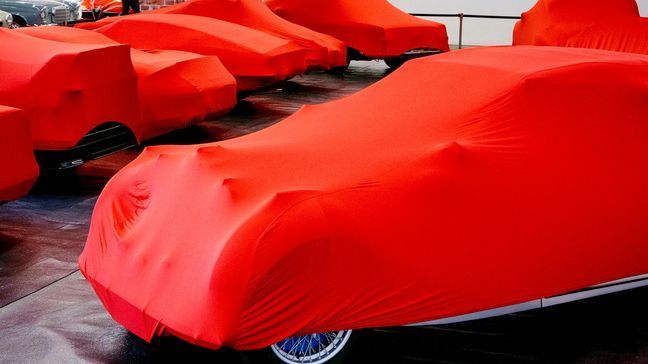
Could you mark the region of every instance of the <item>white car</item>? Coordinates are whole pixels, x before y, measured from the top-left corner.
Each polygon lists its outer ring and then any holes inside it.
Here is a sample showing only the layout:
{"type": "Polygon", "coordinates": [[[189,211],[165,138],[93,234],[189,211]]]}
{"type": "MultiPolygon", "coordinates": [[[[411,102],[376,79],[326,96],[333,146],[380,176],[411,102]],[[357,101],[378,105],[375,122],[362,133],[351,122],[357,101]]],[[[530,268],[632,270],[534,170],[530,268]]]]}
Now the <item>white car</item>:
{"type": "Polygon", "coordinates": [[[16,26],[13,22],[13,18],[11,14],[4,11],[0,10],[0,27],[9,28],[13,28],[16,26]]]}

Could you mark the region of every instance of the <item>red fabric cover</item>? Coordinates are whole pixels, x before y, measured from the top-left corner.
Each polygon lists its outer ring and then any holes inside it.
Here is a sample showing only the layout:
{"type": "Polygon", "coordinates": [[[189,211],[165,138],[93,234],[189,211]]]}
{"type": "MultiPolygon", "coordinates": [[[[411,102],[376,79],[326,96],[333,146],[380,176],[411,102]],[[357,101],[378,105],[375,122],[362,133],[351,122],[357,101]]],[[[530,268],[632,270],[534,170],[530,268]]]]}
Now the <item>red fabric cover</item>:
{"type": "Polygon", "coordinates": [[[320,32],[331,35],[343,41],[349,46],[356,49],[369,58],[386,58],[399,56],[408,51],[419,48],[432,48],[444,51],[449,51],[447,32],[443,24],[425,20],[412,16],[400,10],[385,0],[358,1],[354,0],[265,0],[266,4],[277,14],[288,20],[320,32]]]}
{"type": "MultiPolygon", "coordinates": [[[[93,10],[98,9],[105,13],[117,13],[121,14],[122,10],[122,0],[83,0],[82,5],[85,9],[89,10],[93,10]]],[[[86,23],[78,23],[81,24],[88,24],[86,23]]]]}
{"type": "Polygon", "coordinates": [[[130,48],[125,45],[92,45],[63,43],[34,38],[14,31],[0,29],[0,43],[12,52],[0,52],[0,73],[2,77],[0,84],[0,104],[19,108],[25,111],[30,119],[32,135],[35,149],[66,149],[72,147],[88,132],[103,123],[113,121],[120,122],[130,127],[139,139],[141,135],[141,124],[139,113],[137,94],[137,80],[130,58],[130,48]],[[99,73],[89,73],[93,69],[102,69],[99,73]],[[105,100],[111,100],[110,106],[105,100]]]}
{"type": "Polygon", "coordinates": [[[0,174],[0,202],[5,201],[9,201],[17,199],[28,193],[39,174],[39,169],[34,157],[31,138],[29,121],[25,113],[20,110],[3,106],[0,105],[0,167],[2,171],[0,174]]]}
{"type": "MultiPolygon", "coordinates": [[[[178,51],[167,51],[157,50],[152,53],[131,49],[131,59],[138,78],[138,86],[141,115],[144,122],[141,138],[146,139],[187,126],[190,122],[201,119],[208,115],[219,115],[231,110],[237,102],[236,81],[216,57],[178,51]]],[[[18,29],[18,31],[34,37],[62,42],[86,44],[119,44],[113,40],[96,32],[66,27],[31,27],[18,29]]],[[[103,70],[92,67],[84,71],[93,75],[103,70]]],[[[105,103],[112,104],[109,98],[105,103]]]]}
{"type": "Polygon", "coordinates": [[[205,347],[261,348],[295,334],[408,324],[481,311],[572,291],[615,279],[648,273],[648,188],[648,119],[648,57],[596,50],[540,47],[496,47],[470,49],[412,61],[376,84],[352,96],[317,106],[308,106],[273,127],[239,138],[205,145],[150,147],[109,182],[96,205],[86,246],[78,262],[112,317],[145,340],[166,333],[205,347]]]}
{"type": "Polygon", "coordinates": [[[635,0],[539,0],[534,7],[522,15],[522,20],[516,24],[513,36],[513,45],[521,45],[560,46],[601,49],[634,53],[648,54],[648,18],[641,18],[635,0]]]}
{"type": "Polygon", "coordinates": [[[121,43],[126,43],[141,50],[160,49],[168,49],[186,51],[207,55],[216,55],[237,80],[239,90],[251,90],[267,86],[303,73],[306,68],[305,56],[307,51],[295,43],[250,28],[216,19],[189,15],[145,13],[99,21],[105,25],[95,30],[121,43]]]}
{"type": "Polygon", "coordinates": [[[214,18],[238,24],[271,34],[281,38],[291,40],[307,49],[306,59],[309,69],[329,69],[333,67],[346,66],[347,62],[346,47],[344,43],[328,35],[322,34],[290,22],[276,15],[260,0],[191,0],[186,2],[152,11],[158,13],[196,15],[214,18]]]}

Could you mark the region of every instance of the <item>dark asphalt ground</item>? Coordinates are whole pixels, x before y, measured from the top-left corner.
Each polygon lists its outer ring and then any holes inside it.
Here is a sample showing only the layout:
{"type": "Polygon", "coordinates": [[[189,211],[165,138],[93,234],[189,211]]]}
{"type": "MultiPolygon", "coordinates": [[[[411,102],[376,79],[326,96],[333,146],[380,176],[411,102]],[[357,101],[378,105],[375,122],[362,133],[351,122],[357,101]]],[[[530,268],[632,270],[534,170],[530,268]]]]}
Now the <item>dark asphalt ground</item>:
{"type": "MultiPolygon", "coordinates": [[[[0,206],[0,363],[140,363],[168,361],[223,363],[265,363],[267,358],[263,352],[241,353],[230,350],[211,351],[195,347],[171,338],[148,344],[134,336],[111,320],[77,269],[76,260],[84,245],[93,206],[99,193],[109,178],[140,152],[139,148],[122,152],[88,164],[70,173],[42,176],[30,195],[18,201],[0,206]]],[[[361,331],[349,361],[355,363],[648,363],[648,288],[542,310],[467,323],[427,328],[399,328],[361,331]]],[[[194,127],[165,136],[147,144],[186,144],[216,141],[240,136],[269,126],[293,113],[305,104],[322,103],[357,91],[384,77],[388,72],[384,64],[377,62],[356,62],[344,76],[318,73],[294,78],[280,90],[268,91],[248,97],[230,114],[217,120],[205,121],[194,127]]]]}

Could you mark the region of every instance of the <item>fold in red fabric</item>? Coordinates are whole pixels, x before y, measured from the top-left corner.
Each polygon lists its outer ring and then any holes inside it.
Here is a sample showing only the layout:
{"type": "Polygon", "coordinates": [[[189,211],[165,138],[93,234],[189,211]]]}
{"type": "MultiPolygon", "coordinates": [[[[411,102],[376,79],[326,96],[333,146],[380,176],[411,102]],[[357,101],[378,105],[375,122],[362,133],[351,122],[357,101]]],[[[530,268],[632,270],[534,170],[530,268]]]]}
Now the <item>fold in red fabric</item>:
{"type": "Polygon", "coordinates": [[[346,48],[345,44],[331,36],[313,31],[302,26],[290,22],[276,15],[260,0],[191,0],[186,2],[159,9],[151,13],[159,13],[194,15],[214,18],[238,24],[274,35],[280,38],[291,40],[307,49],[306,59],[309,69],[329,69],[335,67],[346,66],[347,62],[346,48]]]}
{"type": "Polygon", "coordinates": [[[534,7],[522,15],[522,20],[516,24],[513,37],[513,45],[559,46],[600,49],[643,54],[648,54],[648,18],[640,17],[636,0],[539,0],[534,7]]]}
{"type": "Polygon", "coordinates": [[[411,50],[423,48],[430,48],[445,51],[449,51],[447,32],[443,24],[425,20],[412,16],[398,9],[385,0],[356,1],[352,0],[330,0],[326,1],[312,0],[265,0],[265,2],[275,13],[288,20],[314,30],[336,37],[369,58],[385,58],[396,57],[411,50]]]}
{"type": "Polygon", "coordinates": [[[113,318],[140,337],[150,341],[155,335],[172,335],[208,348],[259,349],[296,334],[409,324],[466,314],[560,294],[620,278],[648,273],[648,214],[648,169],[644,160],[648,152],[648,57],[596,50],[541,47],[496,47],[464,50],[411,61],[373,86],[346,98],[303,109],[276,125],[240,138],[205,145],[149,147],[110,181],[97,202],[86,246],[79,260],[80,268],[113,318]]]}
{"type": "Polygon", "coordinates": [[[117,41],[141,50],[164,49],[186,51],[200,54],[217,56],[230,73],[236,78],[239,91],[247,91],[271,85],[305,72],[306,68],[306,50],[294,42],[240,25],[216,19],[191,15],[169,14],[154,14],[146,13],[99,21],[104,25],[94,30],[117,41]]]}
{"type": "MultiPolygon", "coordinates": [[[[207,116],[221,115],[232,109],[237,101],[237,91],[235,78],[225,69],[217,57],[178,51],[155,50],[148,52],[132,49],[130,53],[133,66],[138,78],[138,88],[141,116],[143,121],[141,139],[147,139],[184,127],[207,116]]],[[[119,43],[97,32],[66,27],[30,27],[16,30],[33,37],[67,43],[115,45],[119,43]]],[[[88,74],[95,75],[103,71],[100,65],[83,70],[88,74]]],[[[108,105],[112,104],[112,98],[103,101],[108,105]]]]}
{"type": "Polygon", "coordinates": [[[15,200],[25,195],[29,191],[39,174],[39,169],[34,157],[31,138],[29,122],[25,113],[20,110],[3,106],[0,106],[0,165],[2,169],[2,173],[0,173],[0,202],[15,200]]]}
{"type": "Polygon", "coordinates": [[[12,31],[0,29],[0,44],[14,51],[0,53],[0,73],[3,77],[0,83],[0,104],[20,108],[29,116],[34,149],[54,150],[67,149],[73,146],[92,129],[106,122],[119,122],[126,125],[141,139],[142,126],[139,110],[137,90],[137,79],[132,66],[129,46],[123,45],[71,44],[39,39],[12,31]],[[97,69],[102,72],[91,73],[97,69]]]}

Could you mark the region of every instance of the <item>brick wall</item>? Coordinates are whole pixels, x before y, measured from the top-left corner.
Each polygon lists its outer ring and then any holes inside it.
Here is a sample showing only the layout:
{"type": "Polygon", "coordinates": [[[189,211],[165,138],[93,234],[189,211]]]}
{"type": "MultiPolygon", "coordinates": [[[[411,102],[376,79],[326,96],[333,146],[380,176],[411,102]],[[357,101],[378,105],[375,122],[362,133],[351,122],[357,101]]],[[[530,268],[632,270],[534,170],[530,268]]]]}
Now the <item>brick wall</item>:
{"type": "Polygon", "coordinates": [[[159,9],[159,8],[180,3],[186,1],[184,0],[140,0],[140,6],[142,11],[152,10],[159,9]]]}

